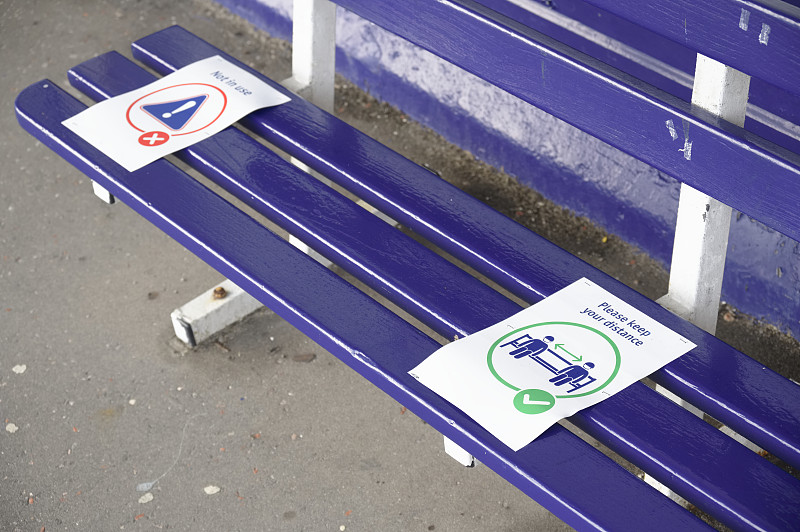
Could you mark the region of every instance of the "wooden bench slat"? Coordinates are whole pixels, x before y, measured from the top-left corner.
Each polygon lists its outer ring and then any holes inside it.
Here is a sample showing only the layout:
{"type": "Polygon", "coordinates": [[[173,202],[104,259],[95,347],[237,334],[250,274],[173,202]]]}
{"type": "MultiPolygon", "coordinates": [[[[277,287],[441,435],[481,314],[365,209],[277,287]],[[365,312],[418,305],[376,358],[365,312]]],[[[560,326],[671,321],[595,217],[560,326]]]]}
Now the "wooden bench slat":
{"type": "Polygon", "coordinates": [[[634,0],[586,0],[590,3],[691,48],[697,52],[710,57],[748,74],[762,79],[793,93],[798,94],[800,75],[800,8],[781,1],[721,0],[672,0],[668,2],[642,2],[634,0]]]}
{"type": "Polygon", "coordinates": [[[747,214],[795,240],[800,240],[800,192],[794,184],[800,179],[800,156],[700,111],[693,111],[689,103],[650,87],[598,61],[469,0],[444,0],[437,2],[410,0],[387,6],[366,0],[337,0],[338,4],[436,54],[441,53],[451,62],[638,159],[747,214]],[[666,123],[670,119],[679,137],[673,141],[666,123]],[[687,140],[691,142],[691,160],[686,160],[687,140]]]}
{"type": "MultiPolygon", "coordinates": [[[[419,293],[435,289],[437,282],[451,288],[437,291],[437,297],[429,300],[427,309],[417,306],[408,310],[416,316],[439,316],[439,330],[451,320],[458,324],[458,330],[470,333],[495,322],[508,311],[508,300],[495,292],[487,293],[485,285],[471,278],[465,279],[460,276],[462,272],[445,261],[433,261],[427,258],[431,253],[318,182],[303,174],[239,131],[229,128],[213,138],[186,149],[185,160],[261,212],[288,229],[303,227],[304,241],[315,247],[321,244],[334,254],[327,256],[338,263],[343,249],[352,273],[366,281],[381,281],[389,286],[372,285],[397,302],[403,302],[407,292],[419,293]],[[336,219],[315,215],[320,205],[337,214],[336,219]],[[272,168],[272,179],[267,183],[260,174],[263,168],[272,168]],[[347,232],[359,227],[366,229],[354,240],[347,232]],[[411,250],[417,247],[420,251],[407,258],[399,249],[411,250]],[[351,253],[359,257],[354,263],[366,271],[352,270],[351,253]],[[377,271],[382,272],[382,279],[374,278],[377,271]],[[462,290],[451,290],[459,284],[462,290]]],[[[738,523],[782,524],[800,518],[800,513],[785,509],[789,503],[800,496],[800,484],[706,424],[641,385],[636,385],[621,396],[608,400],[606,408],[588,415],[578,414],[574,419],[582,428],[633,461],[642,465],[686,497],[724,521],[738,523]],[[764,487],[760,492],[751,494],[746,505],[729,496],[729,491],[746,492],[755,479],[764,487]],[[676,481],[669,472],[682,468],[691,472],[676,481]],[[613,437],[607,432],[610,424],[614,424],[613,437]],[[683,445],[692,452],[680,452],[683,445]],[[766,515],[775,521],[762,521],[766,515]]],[[[71,77],[78,88],[103,98],[125,92],[154,79],[117,54],[105,54],[71,70],[71,77]],[[132,69],[143,73],[137,84],[129,83],[132,69]]]]}
{"type": "MultiPolygon", "coordinates": [[[[652,301],[597,271],[578,259],[482,204],[364,135],[359,134],[337,119],[302,100],[297,99],[279,108],[252,114],[243,122],[270,141],[373,204],[524,299],[534,303],[584,275],[691,340],[700,346],[653,375],[658,382],[790,463],[800,467],[800,388],[714,338],[670,314],[652,301]],[[350,148],[346,156],[338,143],[346,138],[350,148]]],[[[197,59],[224,53],[178,27],[173,27],[138,41],[134,46],[134,54],[152,67],[165,73],[197,59]]]]}
{"type": "Polygon", "coordinates": [[[135,172],[127,172],[64,127],[60,122],[86,107],[47,79],[24,90],[15,101],[20,124],[30,133],[216,269],[247,290],[325,348],[461,446],[569,524],[579,529],[707,530],[706,525],[616,465],[593,448],[557,425],[526,448],[515,454],[456,409],[405,373],[439,346],[438,344],[331,272],[315,263],[166,161],[159,160],[135,172]]]}

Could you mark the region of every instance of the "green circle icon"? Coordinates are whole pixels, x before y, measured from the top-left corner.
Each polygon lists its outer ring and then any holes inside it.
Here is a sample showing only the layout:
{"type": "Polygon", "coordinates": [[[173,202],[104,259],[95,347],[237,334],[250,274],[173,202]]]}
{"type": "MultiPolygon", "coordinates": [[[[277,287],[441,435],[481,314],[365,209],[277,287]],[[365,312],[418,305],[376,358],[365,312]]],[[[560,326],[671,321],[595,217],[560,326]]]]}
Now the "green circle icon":
{"type": "Polygon", "coordinates": [[[517,410],[525,414],[539,414],[548,410],[554,406],[555,402],[555,397],[551,394],[544,390],[538,389],[527,389],[519,392],[514,398],[514,405],[517,410]]]}
{"type": "MultiPolygon", "coordinates": [[[[556,326],[573,327],[579,330],[588,331],[597,335],[605,341],[599,345],[608,345],[613,352],[614,360],[614,365],[610,374],[605,381],[587,391],[580,393],[559,395],[554,397],[568,399],[587,396],[598,392],[610,384],[619,372],[621,364],[621,355],[618,347],[606,334],[594,328],[584,324],[562,321],[553,321],[528,325],[507,333],[494,342],[487,354],[487,365],[493,376],[502,384],[516,391],[522,389],[507,381],[497,370],[493,361],[495,350],[507,339],[524,331],[539,327],[549,327],[556,326]]],[[[515,397],[514,403],[521,412],[530,413],[539,413],[551,407],[535,412],[528,412],[528,406],[520,407],[523,392],[529,392],[534,391],[551,395],[543,390],[533,389],[526,389],[515,397]]],[[[578,361],[581,359],[573,359],[578,361]]]]}

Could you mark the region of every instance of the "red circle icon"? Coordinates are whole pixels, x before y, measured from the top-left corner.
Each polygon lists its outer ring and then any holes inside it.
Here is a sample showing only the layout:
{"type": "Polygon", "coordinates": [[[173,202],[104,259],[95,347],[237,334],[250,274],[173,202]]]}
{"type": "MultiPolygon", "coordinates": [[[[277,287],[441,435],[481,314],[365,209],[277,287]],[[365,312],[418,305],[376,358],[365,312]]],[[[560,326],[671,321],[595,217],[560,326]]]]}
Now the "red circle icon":
{"type": "Polygon", "coordinates": [[[167,133],[158,131],[151,131],[142,134],[138,139],[138,141],[141,145],[153,147],[154,146],[159,146],[163,144],[168,141],[170,137],[167,133]]]}

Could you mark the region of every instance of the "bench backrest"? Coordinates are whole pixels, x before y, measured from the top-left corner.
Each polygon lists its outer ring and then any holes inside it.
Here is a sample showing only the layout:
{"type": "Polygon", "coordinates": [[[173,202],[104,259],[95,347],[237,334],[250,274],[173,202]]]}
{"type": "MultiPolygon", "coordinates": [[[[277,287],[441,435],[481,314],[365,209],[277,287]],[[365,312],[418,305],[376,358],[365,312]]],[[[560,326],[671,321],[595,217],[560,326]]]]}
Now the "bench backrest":
{"type": "MultiPolygon", "coordinates": [[[[800,240],[800,185],[800,156],[739,128],[691,107],[690,103],[653,88],[613,68],[470,0],[379,2],[364,0],[336,0],[338,4],[432,52],[497,86],[691,186],[760,221],[795,240],[800,240]]],[[[794,20],[778,26],[783,39],[773,39],[770,60],[766,61],[753,53],[742,53],[736,64],[754,75],[796,65],[800,54],[792,55],[793,43],[800,42],[800,28],[794,20]]],[[[701,44],[713,41],[707,38],[697,40],[701,44]]],[[[730,0],[729,8],[742,3],[730,0]]],[[[625,15],[642,11],[631,8],[625,15]]],[[[658,26],[661,19],[657,17],[652,26],[658,26]]],[[[799,88],[785,81],[795,92],[799,88]]]]}
{"type": "Polygon", "coordinates": [[[639,2],[631,0],[586,0],[591,4],[624,18],[700,53],[797,95],[800,76],[800,8],[778,0],[677,0],[666,2],[639,2]]]}

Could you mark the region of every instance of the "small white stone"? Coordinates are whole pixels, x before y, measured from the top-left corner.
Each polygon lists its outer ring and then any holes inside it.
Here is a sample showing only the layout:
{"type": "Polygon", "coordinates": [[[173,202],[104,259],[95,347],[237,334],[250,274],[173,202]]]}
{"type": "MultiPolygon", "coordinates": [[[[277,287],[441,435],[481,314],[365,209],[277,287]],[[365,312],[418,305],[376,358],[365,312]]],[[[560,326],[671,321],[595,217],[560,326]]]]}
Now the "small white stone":
{"type": "Polygon", "coordinates": [[[21,374],[25,372],[27,368],[27,366],[23,364],[19,364],[21,365],[17,365],[12,368],[13,372],[18,373],[16,374],[21,374]]]}
{"type": "Polygon", "coordinates": [[[14,433],[18,430],[18,427],[13,423],[8,423],[6,426],[6,431],[13,434],[14,433]]]}
{"type": "Polygon", "coordinates": [[[204,487],[204,491],[207,495],[211,495],[219,493],[221,490],[221,488],[217,486],[211,485],[204,487]]]}
{"type": "Polygon", "coordinates": [[[145,504],[152,501],[154,497],[152,493],[148,492],[139,498],[138,502],[141,504],[145,504]]]}
{"type": "Polygon", "coordinates": [[[129,405],[131,405],[132,406],[136,404],[136,399],[131,399],[128,401],[129,405]]]}

